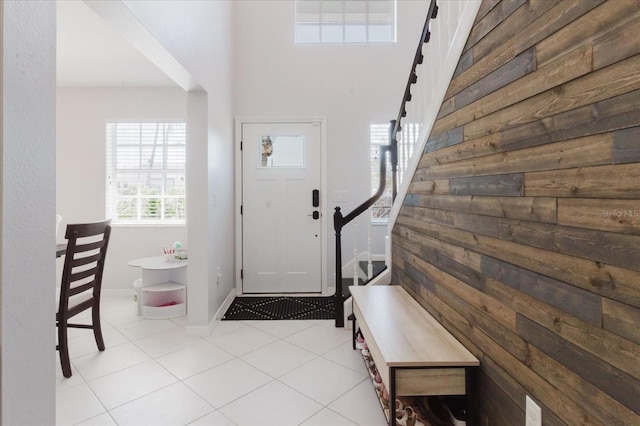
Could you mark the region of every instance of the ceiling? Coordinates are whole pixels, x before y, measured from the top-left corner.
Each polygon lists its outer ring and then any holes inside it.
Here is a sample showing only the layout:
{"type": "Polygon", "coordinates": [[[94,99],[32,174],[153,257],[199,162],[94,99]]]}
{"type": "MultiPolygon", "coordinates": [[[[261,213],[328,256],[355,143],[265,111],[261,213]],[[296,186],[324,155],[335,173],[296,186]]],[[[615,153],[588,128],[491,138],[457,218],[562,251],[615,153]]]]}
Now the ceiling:
{"type": "Polygon", "coordinates": [[[72,0],[57,1],[57,86],[62,87],[76,86],[105,87],[176,87],[176,83],[145,57],[82,1],[72,0]]]}

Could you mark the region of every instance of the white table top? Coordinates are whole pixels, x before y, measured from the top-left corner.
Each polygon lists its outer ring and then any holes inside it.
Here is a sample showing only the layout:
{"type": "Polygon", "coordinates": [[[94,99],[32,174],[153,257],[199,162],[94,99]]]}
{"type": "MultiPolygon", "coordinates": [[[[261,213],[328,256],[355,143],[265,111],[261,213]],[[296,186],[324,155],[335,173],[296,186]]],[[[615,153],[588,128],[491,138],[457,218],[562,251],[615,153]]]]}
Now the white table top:
{"type": "Polygon", "coordinates": [[[143,269],[158,270],[174,269],[184,267],[188,265],[188,259],[180,260],[175,259],[167,261],[164,255],[135,259],[128,262],[129,266],[139,267],[143,269]]]}

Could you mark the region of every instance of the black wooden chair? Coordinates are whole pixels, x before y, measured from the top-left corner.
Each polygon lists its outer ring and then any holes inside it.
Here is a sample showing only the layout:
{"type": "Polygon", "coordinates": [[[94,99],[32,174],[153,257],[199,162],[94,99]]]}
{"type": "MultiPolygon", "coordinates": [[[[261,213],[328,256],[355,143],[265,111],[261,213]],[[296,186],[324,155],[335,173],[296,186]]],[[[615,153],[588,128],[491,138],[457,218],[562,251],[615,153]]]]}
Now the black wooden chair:
{"type": "Polygon", "coordinates": [[[81,224],[71,224],[67,225],[65,237],[68,241],[65,257],[60,292],[58,311],[56,315],[56,323],[58,330],[58,344],[56,348],[59,352],[63,375],[68,378],[72,375],[68,349],[67,328],[84,328],[93,329],[97,346],[100,351],[105,350],[100,321],[100,300],[102,280],[105,259],[111,230],[110,219],[100,222],[81,224]],[[73,316],[91,308],[92,324],[72,324],[68,322],[73,316]]]}

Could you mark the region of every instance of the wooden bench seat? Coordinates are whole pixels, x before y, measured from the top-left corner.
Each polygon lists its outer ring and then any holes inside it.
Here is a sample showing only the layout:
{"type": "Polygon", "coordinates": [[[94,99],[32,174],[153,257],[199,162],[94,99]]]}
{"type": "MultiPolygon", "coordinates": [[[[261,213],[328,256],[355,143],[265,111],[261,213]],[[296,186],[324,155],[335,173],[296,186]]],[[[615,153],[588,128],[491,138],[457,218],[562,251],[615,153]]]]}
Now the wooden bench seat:
{"type": "MultiPolygon", "coordinates": [[[[468,368],[479,366],[479,361],[416,301],[402,287],[395,285],[352,287],[353,312],[367,344],[370,353],[393,402],[397,396],[460,395],[466,395],[468,387],[468,368]]],[[[395,416],[390,414],[390,424],[395,425],[395,416]]]]}

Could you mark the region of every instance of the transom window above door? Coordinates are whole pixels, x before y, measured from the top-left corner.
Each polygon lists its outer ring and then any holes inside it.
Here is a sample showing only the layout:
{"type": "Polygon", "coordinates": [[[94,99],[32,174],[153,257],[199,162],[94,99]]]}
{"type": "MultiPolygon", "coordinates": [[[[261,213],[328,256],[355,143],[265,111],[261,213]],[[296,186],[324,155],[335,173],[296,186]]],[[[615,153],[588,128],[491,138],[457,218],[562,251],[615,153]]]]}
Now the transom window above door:
{"type": "Polygon", "coordinates": [[[396,0],[296,0],[296,20],[295,43],[383,43],[396,42],[396,0]]]}

